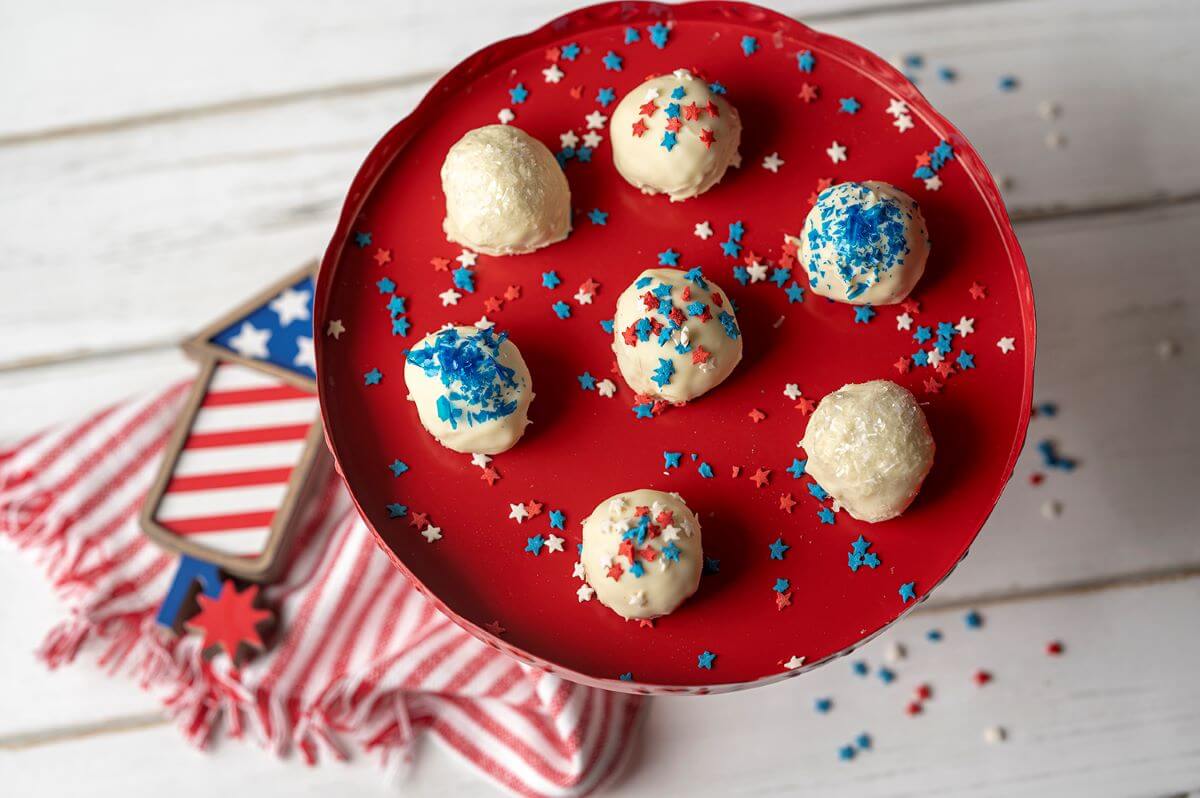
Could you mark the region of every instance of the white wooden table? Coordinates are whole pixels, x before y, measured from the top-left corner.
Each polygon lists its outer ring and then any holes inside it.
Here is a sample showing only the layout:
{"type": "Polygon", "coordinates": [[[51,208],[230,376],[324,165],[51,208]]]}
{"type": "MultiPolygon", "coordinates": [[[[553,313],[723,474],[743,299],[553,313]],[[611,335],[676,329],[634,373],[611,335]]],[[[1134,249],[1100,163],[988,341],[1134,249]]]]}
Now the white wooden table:
{"type": "MultiPolygon", "coordinates": [[[[1006,192],[1034,276],[1041,330],[1036,395],[1059,404],[1059,417],[1034,420],[1031,437],[1054,436],[1082,467],[1033,488],[1025,479],[1039,464],[1032,445],[973,554],[925,607],[861,652],[875,666],[894,640],[910,650],[891,686],[853,676],[844,662],[775,688],[710,698],[655,701],[621,794],[1171,796],[1200,791],[1200,529],[1192,510],[1200,487],[1198,403],[1200,171],[1194,132],[1200,124],[1200,4],[1187,0],[994,0],[780,0],[780,9],[888,55],[923,54],[920,86],[1011,183],[1006,192]],[[872,733],[874,751],[840,763],[835,748],[862,731],[872,733]],[[903,713],[912,688],[926,681],[936,692],[919,718],[903,713]],[[972,632],[961,621],[964,607],[979,607],[987,624],[972,632]],[[1009,731],[1007,743],[986,745],[981,731],[998,723],[1009,731]],[[1068,644],[1060,659],[1041,652],[1052,637],[1068,644]],[[1017,92],[996,90],[1002,73],[1020,78],[1017,92]],[[977,667],[997,676],[985,689],[970,681],[977,667]],[[813,698],[834,696],[833,712],[814,713],[813,698]],[[1062,104],[1057,119],[1038,114],[1042,100],[1062,104]],[[1042,517],[1046,500],[1061,501],[1061,518],[1042,517]],[[942,63],[959,73],[953,84],[935,77],[942,63]],[[924,638],[932,626],[947,634],[937,646],[924,638]],[[1060,150],[1044,144],[1052,131],[1066,138],[1060,150]]],[[[184,334],[323,247],[351,175],[374,140],[412,106],[437,73],[480,45],[539,24],[567,7],[557,0],[360,2],[349,8],[308,0],[179,4],[132,0],[96,4],[4,1],[0,15],[0,440],[192,371],[174,347],[184,334]]],[[[189,749],[136,688],[101,676],[86,661],[50,675],[30,655],[61,612],[29,562],[6,548],[0,552],[0,794],[19,796],[205,795],[238,789],[260,795],[395,795],[371,762],[306,768],[233,742],[203,756],[189,749]]],[[[439,750],[429,749],[399,789],[413,795],[475,795],[482,783],[439,750]]]]}

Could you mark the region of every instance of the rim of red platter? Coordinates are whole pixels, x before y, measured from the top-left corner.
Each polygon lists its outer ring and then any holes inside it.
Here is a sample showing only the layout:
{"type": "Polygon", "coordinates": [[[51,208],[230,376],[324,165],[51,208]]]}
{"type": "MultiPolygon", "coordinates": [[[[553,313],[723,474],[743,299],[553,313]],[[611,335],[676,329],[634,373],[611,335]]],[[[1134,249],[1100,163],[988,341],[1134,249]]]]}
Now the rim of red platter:
{"type": "Polygon", "coordinates": [[[621,2],[576,10],[529,34],[492,44],[455,67],[372,150],[353,182],[318,278],[315,319],[318,384],[327,441],[359,512],[391,559],[442,611],[482,641],[526,663],[586,684],[641,693],[709,693],[771,683],[841,656],[876,635],[927,597],[965,555],[1011,476],[1029,422],[1035,346],[1033,296],[1026,265],[991,175],[969,143],[898,72],[864,49],[753,5],[712,1],[675,6],[621,2]],[[585,132],[584,114],[602,109],[592,98],[600,87],[613,87],[618,98],[646,77],[685,65],[723,83],[744,119],[743,164],[704,196],[679,204],[637,193],[613,169],[607,125],[589,163],[567,161],[575,225],[568,240],[527,256],[480,258],[473,271],[478,289],[447,308],[436,297],[453,284],[430,260],[459,254],[440,232],[444,207],[438,173],[446,149],[468,129],[493,122],[518,81],[530,90],[513,123],[550,144],[566,129],[585,132]],[[798,234],[819,178],[892,181],[920,201],[934,242],[927,271],[913,296],[922,303],[914,326],[972,316],[981,329],[953,346],[975,353],[977,367],[946,379],[937,396],[922,390],[929,368],[899,376],[891,364],[918,347],[896,323],[899,307],[880,307],[869,324],[855,323],[853,308],[809,295],[794,305],[773,282],[739,285],[719,245],[728,223],[744,221],[746,247],[776,262],[784,233],[798,234]],[[807,420],[781,392],[793,382],[813,401],[846,383],[879,378],[904,383],[925,405],[938,448],[935,466],[913,508],[896,520],[869,526],[838,512],[833,526],[819,523],[817,498],[787,472],[807,420]],[[625,286],[669,247],[682,253],[680,266],[698,265],[737,302],[746,356],[727,383],[700,400],[647,421],[634,419],[632,393],[611,370],[610,337],[599,328],[625,286]],[[421,428],[403,385],[403,350],[447,321],[468,325],[482,316],[483,301],[517,284],[522,294],[488,316],[521,347],[534,379],[533,425],[516,448],[495,459],[501,479],[489,488],[468,457],[444,450],[421,428]],[[623,621],[596,601],[577,602],[572,572],[581,519],[612,493],[644,487],[680,492],[702,521],[705,555],[722,561],[693,598],[651,628],[623,621]],[[564,552],[525,553],[526,538],[551,533],[546,512],[519,525],[506,517],[510,503],[535,501],[567,513],[564,552]],[[954,147],[940,191],[929,191],[912,175],[914,158],[944,140],[954,147]],[[427,514],[445,536],[428,544],[408,518],[390,518],[385,506],[393,501],[427,514]],[[559,83],[542,82],[549,50],[572,41],[582,46],[559,83]],[[383,277],[406,299],[411,333],[393,337],[383,277]],[[882,565],[850,571],[846,557],[859,533],[871,541],[882,565]],[[619,386],[613,399],[581,389],[575,379],[585,371],[619,386]],[[884,109],[892,97],[906,102],[915,129],[900,132],[884,109]],[[591,305],[572,300],[574,286],[594,277],[601,285],[591,305]],[[645,28],[660,21],[672,29],[666,47],[653,47],[645,28]],[[824,152],[834,139],[848,147],[849,159],[835,166],[824,152]],[[607,71],[600,60],[609,49],[624,57],[623,71],[607,71]],[[804,81],[818,86],[818,101],[806,104],[795,96],[804,81]],[[780,536],[790,548],[783,560],[770,560],[768,545],[780,536]],[[857,114],[839,113],[837,99],[850,95],[862,102],[857,114]],[[682,467],[664,471],[662,451],[683,451],[682,467]],[[539,275],[554,268],[564,280],[558,289],[543,288],[539,275]],[[787,579],[791,605],[777,608],[776,579],[787,579]],[[1017,351],[1003,355],[992,342],[1002,335],[1016,338],[1017,351]],[[786,162],[777,174],[758,166],[774,151],[786,162]],[[801,49],[817,58],[810,75],[796,68],[801,49]],[[572,318],[559,319],[550,309],[558,299],[571,304],[572,318]],[[692,225],[710,220],[714,237],[693,237],[692,225]],[[762,489],[748,479],[760,467],[773,472],[762,489]],[[592,207],[610,212],[604,227],[588,221],[592,207]],[[902,602],[898,586],[914,581],[916,600],[902,602]],[[384,374],[378,385],[365,386],[363,375],[374,367],[384,374]],[[398,478],[386,468],[395,458],[412,467],[398,478]],[[742,37],[755,36],[759,51],[743,56],[742,37]],[[717,654],[711,670],[697,667],[703,650],[717,654]],[[334,318],[347,328],[336,338],[323,333],[334,318]],[[642,41],[624,45],[625,28],[638,27],[642,41]],[[699,463],[709,462],[716,476],[702,478],[699,463]],[[803,667],[787,669],[791,657],[805,657],[803,667]]]}

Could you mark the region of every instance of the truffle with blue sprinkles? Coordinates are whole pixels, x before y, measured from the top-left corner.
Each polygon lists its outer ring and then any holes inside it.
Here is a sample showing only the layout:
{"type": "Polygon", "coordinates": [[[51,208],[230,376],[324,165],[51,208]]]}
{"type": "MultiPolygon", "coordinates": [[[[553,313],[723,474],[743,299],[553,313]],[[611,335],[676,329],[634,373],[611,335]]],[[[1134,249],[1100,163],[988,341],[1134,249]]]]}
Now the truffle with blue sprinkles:
{"type": "Polygon", "coordinates": [[[697,398],[723,382],[740,362],[743,348],[742,337],[731,302],[720,288],[705,276],[699,266],[686,270],[666,268],[644,270],[618,298],[614,320],[613,348],[619,369],[627,384],[638,394],[679,403],[697,398]]]}
{"type": "Polygon", "coordinates": [[[616,494],[601,502],[583,522],[581,558],[587,583],[596,591],[596,599],[625,619],[651,619],[671,613],[697,590],[704,564],[699,521],[679,494],[642,489],[616,494]]]}
{"type": "Polygon", "coordinates": [[[709,84],[685,69],[645,80],[624,96],[612,114],[610,129],[614,163],[623,178],[646,194],[666,194],[673,201],[681,201],[704,193],[721,180],[730,166],[736,163],[742,127],[738,112],[723,95],[724,89],[718,84],[709,84]]]}
{"type": "Polygon", "coordinates": [[[817,294],[845,303],[878,306],[898,303],[906,299],[923,274],[930,247],[926,225],[917,203],[904,192],[889,184],[877,181],[839,183],[821,192],[806,219],[800,238],[800,260],[806,271],[810,287],[817,294]]]}
{"type": "Polygon", "coordinates": [[[470,130],[449,149],[441,169],[441,180],[446,202],[446,215],[443,226],[448,240],[490,255],[505,255],[527,253],[565,239],[571,230],[570,190],[565,175],[548,148],[527,133],[511,125],[490,125],[470,130]]]}
{"type": "Polygon", "coordinates": [[[801,444],[807,453],[806,471],[853,519],[873,523],[888,520],[904,512],[916,496],[933,463],[935,445],[924,413],[911,393],[895,383],[884,379],[858,384],[848,384],[823,398],[810,418],[801,444]]]}
{"type": "Polygon", "coordinates": [[[528,409],[534,397],[530,373],[516,345],[503,333],[466,326],[451,326],[427,335],[408,352],[404,375],[409,394],[407,398],[415,404],[422,425],[442,445],[456,452],[493,455],[506,451],[518,442],[529,422],[528,409]]]}

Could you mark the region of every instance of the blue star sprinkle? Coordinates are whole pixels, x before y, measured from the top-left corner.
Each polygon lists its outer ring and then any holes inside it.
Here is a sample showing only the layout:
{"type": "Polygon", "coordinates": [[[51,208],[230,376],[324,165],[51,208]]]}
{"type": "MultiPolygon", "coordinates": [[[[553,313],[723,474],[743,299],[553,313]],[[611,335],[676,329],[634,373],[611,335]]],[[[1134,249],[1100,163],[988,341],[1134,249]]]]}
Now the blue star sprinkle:
{"type": "Polygon", "coordinates": [[[608,216],[609,214],[599,209],[594,209],[589,212],[588,217],[592,224],[602,226],[606,225],[608,216]]]}
{"type": "Polygon", "coordinates": [[[658,49],[662,49],[666,46],[669,36],[670,28],[661,22],[656,22],[655,24],[648,27],[647,30],[650,36],[652,44],[658,49]]]}
{"type": "Polygon", "coordinates": [[[855,738],[855,743],[860,750],[866,750],[871,748],[872,742],[870,735],[866,733],[861,733],[855,738]]]}
{"type": "Polygon", "coordinates": [[[595,390],[596,382],[594,377],[588,372],[586,371],[577,377],[579,383],[582,390],[590,391],[595,390]]]}
{"type": "Polygon", "coordinates": [[[406,336],[411,326],[407,318],[402,317],[393,320],[392,325],[392,335],[406,336]]]}
{"type": "Polygon", "coordinates": [[[610,50],[602,59],[602,61],[606,70],[619,72],[622,71],[623,58],[610,50]]]}
{"type": "Polygon", "coordinates": [[[790,548],[790,546],[784,543],[781,537],[778,537],[773,543],[769,544],[770,554],[770,559],[775,560],[783,560],[786,553],[790,548]]]}
{"type": "Polygon", "coordinates": [[[756,38],[752,36],[747,35],[742,37],[740,44],[743,54],[748,57],[754,54],[758,49],[758,42],[756,38]]]}
{"type": "Polygon", "coordinates": [[[928,353],[924,350],[919,350],[912,355],[913,364],[920,367],[928,366],[928,353]]]}
{"type": "Polygon", "coordinates": [[[828,713],[833,708],[833,702],[831,698],[825,697],[815,699],[814,703],[814,707],[817,712],[824,714],[828,713]]]}
{"type": "Polygon", "coordinates": [[[561,284],[561,280],[554,270],[541,274],[543,287],[549,289],[553,289],[561,284]]]}
{"type": "Polygon", "coordinates": [[[936,333],[939,338],[952,338],[957,332],[954,326],[949,322],[939,322],[936,329],[936,333]]]}
{"type": "Polygon", "coordinates": [[[516,86],[509,90],[510,99],[513,104],[521,104],[525,102],[529,96],[529,92],[526,88],[523,83],[518,83],[516,86]]]}
{"type": "Polygon", "coordinates": [[[406,516],[408,512],[408,507],[402,504],[396,503],[387,504],[386,506],[389,518],[398,518],[406,516]]]}
{"type": "Polygon", "coordinates": [[[673,540],[661,549],[661,554],[665,561],[678,562],[681,551],[673,540]]]}
{"type": "Polygon", "coordinates": [[[854,310],[854,322],[864,324],[869,323],[876,313],[869,305],[857,305],[854,310]]]}
{"type": "Polygon", "coordinates": [[[736,281],[743,285],[743,286],[748,284],[750,278],[748,270],[744,267],[740,266],[735,266],[733,269],[733,275],[736,281]]]}
{"type": "Polygon", "coordinates": [[[406,301],[404,297],[393,295],[387,304],[387,307],[393,319],[406,312],[406,301]]]}
{"type": "Polygon", "coordinates": [[[822,501],[828,497],[828,493],[818,484],[814,482],[806,484],[806,488],[810,494],[819,501],[822,501]]]}
{"type": "Polygon", "coordinates": [[[706,574],[716,574],[720,572],[720,560],[715,558],[708,557],[704,557],[704,563],[703,572],[706,574]]]}
{"type": "Polygon", "coordinates": [[[717,655],[706,650],[698,655],[697,664],[698,668],[701,669],[711,670],[717,655]]]}
{"type": "Polygon", "coordinates": [[[680,254],[672,249],[668,248],[666,251],[660,252],[657,256],[659,265],[668,266],[678,266],[680,254]]]}
{"type": "Polygon", "coordinates": [[[793,479],[798,479],[806,473],[806,468],[807,460],[793,459],[792,463],[786,470],[792,475],[793,479]]]}
{"type": "Polygon", "coordinates": [[[701,462],[698,468],[698,471],[701,477],[706,479],[710,479],[714,477],[714,473],[712,467],[706,462],[701,462]]]}
{"type": "Polygon", "coordinates": [[[394,477],[398,477],[409,470],[409,466],[401,460],[397,459],[388,466],[394,477]]]}
{"type": "Polygon", "coordinates": [[[641,37],[640,33],[635,27],[626,27],[624,33],[624,44],[631,44],[640,41],[641,37]]]}
{"type": "Polygon", "coordinates": [[[605,333],[611,335],[614,331],[614,319],[608,319],[606,320],[601,320],[599,323],[600,326],[605,333]]]}
{"type": "Polygon", "coordinates": [[[940,79],[941,79],[945,82],[954,82],[957,78],[957,72],[952,67],[943,66],[938,69],[937,73],[940,79]]]}
{"type": "Polygon", "coordinates": [[[669,152],[673,150],[677,143],[677,137],[675,133],[670,131],[665,131],[659,144],[669,152]]]}
{"type": "Polygon", "coordinates": [[[852,760],[854,758],[856,750],[852,745],[845,745],[838,749],[838,755],[841,760],[846,761],[852,760]]]}
{"type": "Polygon", "coordinates": [[[720,243],[722,251],[725,256],[735,258],[739,257],[742,248],[740,244],[731,240],[720,243]]]}
{"type": "Polygon", "coordinates": [[[590,163],[591,157],[593,151],[591,147],[581,146],[576,151],[576,157],[579,162],[584,163],[590,163]]]}
{"type": "Polygon", "coordinates": [[[918,343],[924,343],[929,340],[932,336],[931,328],[927,326],[918,326],[913,335],[913,339],[918,343]]]}
{"type": "Polygon", "coordinates": [[[364,374],[364,385],[370,386],[379,384],[383,376],[381,370],[374,368],[364,374]]]}
{"type": "Polygon", "coordinates": [[[670,98],[677,100],[681,99],[685,97],[686,93],[683,86],[677,86],[670,94],[670,98]]]}
{"type": "Polygon", "coordinates": [[[664,470],[672,468],[680,467],[681,464],[682,452],[677,452],[663,451],[664,465],[664,470]]]}
{"type": "Polygon", "coordinates": [[[633,676],[632,672],[627,672],[619,675],[619,680],[627,682],[633,681],[633,676]]]}
{"type": "Polygon", "coordinates": [[[372,241],[372,235],[368,232],[356,232],[354,237],[355,239],[355,244],[360,248],[364,248],[371,245],[372,241]]]}
{"type": "Polygon", "coordinates": [[[829,508],[821,508],[817,514],[822,524],[831,525],[835,524],[835,513],[829,508]]]}
{"type": "Polygon", "coordinates": [[[915,599],[915,582],[906,582],[901,585],[898,592],[903,604],[915,599]]]}
{"type": "Polygon", "coordinates": [[[975,368],[975,365],[973,356],[964,350],[960,352],[956,360],[957,365],[964,370],[975,368]]]}
{"type": "Polygon", "coordinates": [[[649,402],[633,406],[633,411],[636,419],[649,419],[653,418],[653,403],[649,402]]]}
{"type": "Polygon", "coordinates": [[[552,310],[559,319],[566,319],[571,317],[571,307],[566,302],[559,300],[552,305],[552,310]]]}
{"type": "Polygon", "coordinates": [[[1000,90],[1006,92],[1010,92],[1018,88],[1019,82],[1015,76],[1009,75],[1004,75],[999,78],[997,85],[1000,90]]]}
{"type": "Polygon", "coordinates": [[[895,674],[890,668],[882,667],[876,672],[880,679],[885,684],[891,684],[895,679],[895,674]]]}
{"type": "Polygon", "coordinates": [[[861,104],[855,97],[839,98],[839,112],[854,115],[861,109],[861,104]]]}
{"type": "Polygon", "coordinates": [[[784,593],[789,589],[790,583],[788,579],[784,578],[776,578],[773,589],[776,593],[784,593]]]}
{"type": "Polygon", "coordinates": [[[535,556],[539,556],[544,544],[544,538],[539,534],[529,538],[523,551],[531,553],[535,556]]]}
{"type": "Polygon", "coordinates": [[[652,381],[661,388],[670,383],[674,373],[674,363],[671,359],[660,358],[658,367],[654,371],[652,375],[652,381]]]}
{"type": "Polygon", "coordinates": [[[935,643],[940,642],[943,638],[942,632],[937,629],[930,629],[926,634],[926,638],[931,642],[935,643]]]}
{"type": "Polygon", "coordinates": [[[810,50],[803,50],[796,55],[798,69],[802,72],[807,73],[811,73],[815,65],[815,58],[810,50]]]}
{"type": "Polygon", "coordinates": [[[726,94],[726,88],[719,82],[710,82],[709,87],[710,91],[718,95],[722,95],[726,94]]]}
{"type": "Polygon", "coordinates": [[[788,304],[798,303],[802,303],[804,299],[804,289],[794,281],[784,290],[788,299],[788,304]]]}
{"type": "Polygon", "coordinates": [[[877,568],[881,562],[877,554],[868,551],[872,544],[860,534],[856,541],[852,542],[852,548],[848,555],[848,566],[852,572],[856,572],[864,565],[872,569],[877,568]]]}
{"type": "Polygon", "coordinates": [[[728,227],[729,239],[736,242],[740,242],[744,234],[744,224],[739,220],[732,223],[730,223],[728,227]]]}
{"type": "Polygon", "coordinates": [[[964,617],[964,622],[967,627],[973,629],[981,628],[983,624],[983,616],[977,611],[971,609],[964,617]]]}
{"type": "Polygon", "coordinates": [[[555,529],[564,530],[565,528],[565,513],[560,510],[551,510],[549,514],[549,523],[551,528],[555,529]]]}
{"type": "Polygon", "coordinates": [[[595,99],[595,101],[603,107],[606,107],[615,101],[615,92],[613,88],[609,87],[604,87],[599,90],[595,99]]]}
{"type": "Polygon", "coordinates": [[[568,61],[574,61],[582,50],[579,45],[575,43],[570,43],[563,46],[560,51],[562,58],[568,61]]]}
{"type": "Polygon", "coordinates": [[[863,677],[869,674],[869,666],[864,660],[857,660],[852,665],[852,670],[854,674],[863,677]]]}
{"type": "Polygon", "coordinates": [[[636,561],[629,567],[629,573],[633,575],[635,578],[639,578],[645,574],[645,568],[641,561],[636,561]]]}
{"type": "Polygon", "coordinates": [[[388,294],[395,290],[396,286],[394,282],[390,279],[385,277],[376,282],[376,285],[380,294],[388,294]]]}
{"type": "Polygon", "coordinates": [[[463,266],[451,272],[454,286],[468,293],[474,293],[475,289],[472,270],[469,267],[463,266]]]}

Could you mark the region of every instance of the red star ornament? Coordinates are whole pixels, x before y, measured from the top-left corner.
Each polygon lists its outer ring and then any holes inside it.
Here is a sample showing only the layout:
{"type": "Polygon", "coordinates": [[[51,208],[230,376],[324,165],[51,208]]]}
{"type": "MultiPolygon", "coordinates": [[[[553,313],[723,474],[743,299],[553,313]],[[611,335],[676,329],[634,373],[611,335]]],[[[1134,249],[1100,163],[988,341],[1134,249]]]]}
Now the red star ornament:
{"type": "Polygon", "coordinates": [[[220,647],[236,662],[242,646],[255,651],[262,651],[264,646],[258,627],[272,618],[272,612],[253,606],[259,591],[259,585],[252,585],[239,593],[232,580],[226,580],[223,584],[219,595],[215,599],[202,594],[197,595],[198,613],[186,622],[185,626],[189,631],[203,634],[202,650],[220,647]]]}

